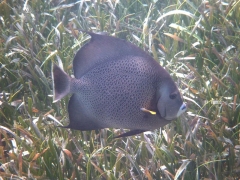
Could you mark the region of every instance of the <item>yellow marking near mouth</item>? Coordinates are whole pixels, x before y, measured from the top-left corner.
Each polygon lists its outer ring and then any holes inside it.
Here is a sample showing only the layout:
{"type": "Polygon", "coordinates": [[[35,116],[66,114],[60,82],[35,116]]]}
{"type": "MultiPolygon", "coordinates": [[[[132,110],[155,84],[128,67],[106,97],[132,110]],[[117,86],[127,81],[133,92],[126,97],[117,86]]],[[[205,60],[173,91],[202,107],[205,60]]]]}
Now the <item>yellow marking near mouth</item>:
{"type": "Polygon", "coordinates": [[[149,114],[156,115],[156,112],[154,111],[149,110],[144,108],[140,108],[141,111],[151,113],[149,114]]]}

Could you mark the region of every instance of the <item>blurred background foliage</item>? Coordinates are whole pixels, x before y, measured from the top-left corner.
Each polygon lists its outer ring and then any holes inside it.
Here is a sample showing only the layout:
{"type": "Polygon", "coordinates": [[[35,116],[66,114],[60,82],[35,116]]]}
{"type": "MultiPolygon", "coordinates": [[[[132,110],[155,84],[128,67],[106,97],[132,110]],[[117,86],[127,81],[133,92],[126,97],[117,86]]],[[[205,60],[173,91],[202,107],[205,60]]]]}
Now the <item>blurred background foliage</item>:
{"type": "Polygon", "coordinates": [[[58,0],[2,0],[0,4],[0,161],[0,175],[4,179],[151,179],[240,179],[240,124],[240,57],[239,53],[240,39],[240,0],[227,0],[223,1],[177,0],[83,0],[79,1],[69,0],[62,1],[58,0]],[[114,135],[119,134],[120,130],[116,129],[108,129],[84,132],[58,128],[59,125],[68,123],[67,107],[68,97],[53,105],[52,100],[52,90],[51,67],[52,62],[57,63],[72,75],[72,60],[78,49],[89,40],[89,36],[83,31],[103,32],[132,42],[151,54],[158,62],[168,70],[178,85],[188,106],[187,112],[178,119],[165,127],[151,132],[127,138],[113,139],[114,135]]]}

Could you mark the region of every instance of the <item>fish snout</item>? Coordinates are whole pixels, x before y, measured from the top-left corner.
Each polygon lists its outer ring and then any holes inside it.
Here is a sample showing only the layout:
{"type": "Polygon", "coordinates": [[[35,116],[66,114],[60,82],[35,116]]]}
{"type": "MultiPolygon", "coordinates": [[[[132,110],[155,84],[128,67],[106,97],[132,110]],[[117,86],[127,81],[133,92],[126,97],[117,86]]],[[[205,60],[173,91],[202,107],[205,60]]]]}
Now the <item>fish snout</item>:
{"type": "Polygon", "coordinates": [[[186,111],[187,107],[186,103],[183,103],[180,107],[178,113],[177,112],[177,117],[179,117],[182,113],[186,111]]]}

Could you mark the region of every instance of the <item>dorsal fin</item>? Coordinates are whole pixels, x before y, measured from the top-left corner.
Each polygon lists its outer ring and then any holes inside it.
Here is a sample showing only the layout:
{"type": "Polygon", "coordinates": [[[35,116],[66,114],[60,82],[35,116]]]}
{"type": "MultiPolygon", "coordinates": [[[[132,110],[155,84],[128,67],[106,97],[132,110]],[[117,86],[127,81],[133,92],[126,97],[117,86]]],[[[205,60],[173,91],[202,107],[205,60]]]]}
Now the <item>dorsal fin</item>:
{"type": "Polygon", "coordinates": [[[148,54],[138,47],[124,40],[110,36],[102,34],[97,34],[89,32],[87,33],[91,36],[91,40],[80,49],[75,56],[73,62],[73,67],[75,78],[79,79],[82,76],[87,72],[98,65],[107,61],[118,60],[116,59],[122,58],[128,56],[139,56],[149,58],[148,54]]]}

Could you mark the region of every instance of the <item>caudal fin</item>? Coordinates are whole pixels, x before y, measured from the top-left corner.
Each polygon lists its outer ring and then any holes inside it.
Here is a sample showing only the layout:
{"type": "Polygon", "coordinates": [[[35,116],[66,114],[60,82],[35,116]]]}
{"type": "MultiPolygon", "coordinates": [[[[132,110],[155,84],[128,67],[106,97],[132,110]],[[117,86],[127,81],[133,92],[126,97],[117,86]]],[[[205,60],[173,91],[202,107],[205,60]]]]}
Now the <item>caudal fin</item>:
{"type": "Polygon", "coordinates": [[[54,63],[52,67],[52,71],[53,89],[53,102],[56,102],[65,96],[70,92],[70,83],[71,77],[63,71],[60,67],[55,64],[54,63]]]}

